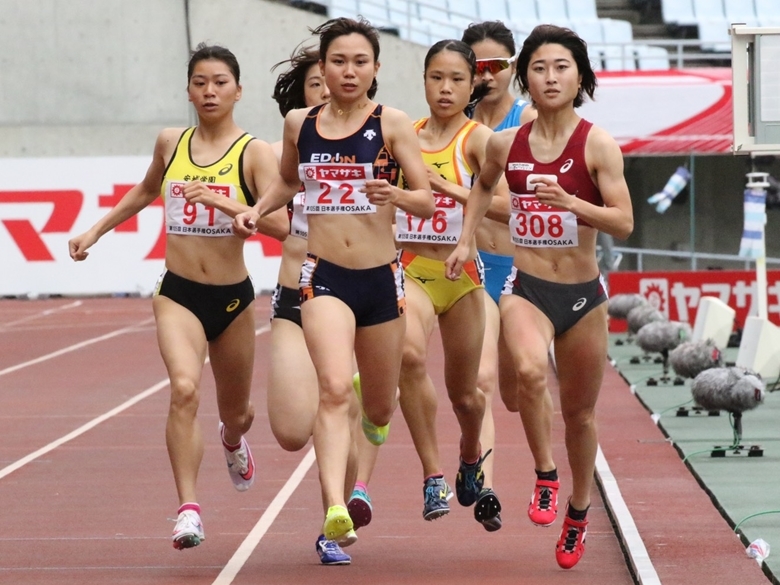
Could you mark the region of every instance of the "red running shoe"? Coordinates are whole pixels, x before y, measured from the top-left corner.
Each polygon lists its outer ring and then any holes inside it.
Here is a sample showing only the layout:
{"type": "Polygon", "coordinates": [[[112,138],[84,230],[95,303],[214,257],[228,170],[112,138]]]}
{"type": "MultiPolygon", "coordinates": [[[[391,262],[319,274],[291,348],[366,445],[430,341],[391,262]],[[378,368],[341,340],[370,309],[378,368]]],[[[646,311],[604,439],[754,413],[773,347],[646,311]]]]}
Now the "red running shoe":
{"type": "Polygon", "coordinates": [[[582,521],[574,520],[566,515],[563,522],[562,532],[556,545],[556,560],[559,566],[564,569],[570,569],[578,563],[584,554],[585,548],[585,541],[588,523],[587,519],[582,521]]]}
{"type": "Polygon", "coordinates": [[[551,481],[537,479],[530,503],[528,509],[528,514],[531,521],[536,525],[545,527],[553,524],[557,516],[558,500],[558,492],[560,484],[559,480],[551,481]]]}

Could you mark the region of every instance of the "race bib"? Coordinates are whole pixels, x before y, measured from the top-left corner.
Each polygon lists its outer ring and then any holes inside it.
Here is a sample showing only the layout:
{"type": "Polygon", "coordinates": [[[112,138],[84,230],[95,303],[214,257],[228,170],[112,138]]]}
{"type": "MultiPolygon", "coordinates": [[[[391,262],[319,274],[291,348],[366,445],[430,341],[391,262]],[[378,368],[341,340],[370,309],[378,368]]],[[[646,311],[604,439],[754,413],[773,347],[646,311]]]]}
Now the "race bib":
{"type": "Polygon", "coordinates": [[[293,197],[293,211],[291,221],[290,235],[306,239],[308,238],[308,221],[304,213],[305,191],[300,191],[293,197]]]}
{"type": "Polygon", "coordinates": [[[520,195],[511,193],[511,213],[509,225],[512,242],[516,245],[526,247],[578,247],[578,239],[577,218],[574,213],[550,206],[540,202],[535,195],[520,195]]]}
{"type": "Polygon", "coordinates": [[[435,206],[435,211],[431,219],[422,219],[397,208],[396,215],[396,241],[403,242],[449,243],[456,244],[462,232],[463,220],[463,205],[451,197],[434,192],[435,206]]]}
{"type": "MultiPolygon", "coordinates": [[[[199,203],[188,202],[184,196],[185,182],[168,182],[166,188],[165,206],[166,210],[166,232],[172,234],[209,236],[216,237],[233,235],[232,228],[232,218],[216,208],[199,203]]],[[[229,184],[208,184],[207,187],[212,191],[227,198],[237,199],[236,186],[229,184]]]]}
{"type": "Polygon", "coordinates": [[[299,165],[299,177],[305,186],[304,209],[305,214],[355,214],[376,213],[376,206],[369,202],[366,194],[359,191],[365,184],[366,180],[373,178],[373,168],[371,163],[355,164],[333,163],[304,163],[299,165]]]}

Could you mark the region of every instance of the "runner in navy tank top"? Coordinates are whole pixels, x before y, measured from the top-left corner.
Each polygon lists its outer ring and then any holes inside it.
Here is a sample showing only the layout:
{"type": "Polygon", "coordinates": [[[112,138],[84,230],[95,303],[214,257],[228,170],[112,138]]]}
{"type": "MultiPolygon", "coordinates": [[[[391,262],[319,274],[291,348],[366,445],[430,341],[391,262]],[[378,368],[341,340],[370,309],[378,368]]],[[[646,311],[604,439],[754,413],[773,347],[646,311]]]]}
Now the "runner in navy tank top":
{"type": "Polygon", "coordinates": [[[487,164],[477,179],[468,198],[476,204],[467,208],[461,241],[447,262],[453,279],[458,275],[468,252],[468,240],[492,198],[491,190],[504,172],[509,185],[512,211],[509,229],[515,249],[512,272],[505,285],[500,302],[502,324],[519,381],[514,393],[501,391],[508,409],[520,412],[527,440],[534,458],[537,477],[527,512],[533,524],[550,525],[556,520],[559,484],[557,470],[552,454],[553,401],[546,387],[549,345],[553,340],[573,488],[556,548],[556,562],[565,569],[575,566],[583,554],[598,442],[595,421],[595,406],[601,385],[607,353],[606,296],[596,261],[596,235],[599,230],[625,240],[633,229],[633,214],[620,149],[611,135],[581,119],[575,112],[587,96],[593,97],[597,81],[588,59],[586,43],[570,30],[552,25],[540,25],[528,36],[517,59],[517,79],[537,107],[538,119],[518,129],[493,134],[487,145],[487,164]]]}
{"type": "MultiPolygon", "coordinates": [[[[492,409],[493,398],[502,386],[514,389],[516,382],[513,365],[500,328],[499,300],[504,283],[512,268],[514,247],[509,236],[507,220],[500,221],[486,216],[481,221],[476,233],[476,241],[485,274],[485,329],[479,367],[477,386],[485,394],[485,410],[480,439],[484,452],[494,448],[494,455],[483,462],[484,484],[484,495],[477,504],[477,509],[495,510],[501,506],[490,505],[491,500],[497,498],[493,490],[493,472],[496,459],[501,457],[500,450],[495,452],[495,428],[492,409]]],[[[462,40],[471,46],[478,60],[477,83],[487,88],[487,92],[477,103],[469,116],[496,131],[518,126],[535,118],[537,112],[523,100],[515,97],[511,91],[515,70],[516,47],[513,33],[500,20],[469,24],[463,33],[462,40]]],[[[500,513],[482,517],[483,527],[490,532],[501,528],[500,513]]]]}
{"type": "Polygon", "coordinates": [[[397,262],[393,233],[393,218],[396,206],[418,217],[431,218],[435,205],[417,140],[409,117],[401,111],[372,103],[368,92],[375,88],[379,51],[378,33],[367,21],[339,18],[325,22],[313,32],[320,37],[321,66],[332,98],[328,104],[308,110],[293,110],[286,116],[281,161],[281,175],[251,212],[238,215],[233,224],[237,233],[249,236],[260,217],[290,201],[303,183],[306,189],[304,209],[308,216],[308,256],[299,281],[303,330],[319,383],[320,400],[314,427],[314,442],[325,509],[324,537],[346,547],[357,539],[345,504],[354,486],[345,484],[345,476],[350,442],[349,405],[353,392],[353,351],[357,361],[362,389],[363,410],[372,423],[380,427],[388,423],[396,406],[397,387],[405,329],[403,273],[397,262]],[[396,187],[398,165],[402,168],[409,190],[396,187]]]}

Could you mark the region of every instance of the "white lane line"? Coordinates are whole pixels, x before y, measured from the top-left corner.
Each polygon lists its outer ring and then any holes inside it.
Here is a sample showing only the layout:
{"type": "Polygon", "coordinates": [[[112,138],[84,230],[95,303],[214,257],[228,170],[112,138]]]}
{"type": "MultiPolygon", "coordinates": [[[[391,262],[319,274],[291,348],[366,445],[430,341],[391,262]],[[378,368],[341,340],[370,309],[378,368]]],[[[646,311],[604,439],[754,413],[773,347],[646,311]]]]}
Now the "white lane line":
{"type": "MultiPolygon", "coordinates": [[[[0,479],[6,476],[47,453],[83,434],[105,421],[113,417],[134,405],[144,399],[154,394],[169,384],[168,377],[107,412],[99,416],[71,432],[28,455],[6,467],[0,470],[0,479]]],[[[255,331],[256,336],[266,332],[270,330],[270,324],[268,324],[255,331]]],[[[207,356],[204,365],[210,361],[207,356]]]]}
{"type": "Polygon", "coordinates": [[[96,343],[136,330],[146,324],[155,321],[151,318],[142,321],[134,325],[123,328],[101,336],[89,339],[28,361],[0,370],[0,376],[43,362],[90,345],[96,343]]]}
{"type": "Polygon", "coordinates": [[[0,324],[0,329],[46,316],[50,315],[59,311],[77,307],[82,305],[82,301],[76,301],[71,303],[48,309],[38,313],[19,319],[18,320],[0,324]]]}
{"type": "Polygon", "coordinates": [[[610,509],[625,547],[639,585],[660,585],[661,581],[654,567],[631,514],[627,506],[600,446],[599,445],[596,460],[596,473],[606,499],[606,504],[610,509]]]}
{"type": "Polygon", "coordinates": [[[0,479],[15,471],[34,460],[79,436],[85,433],[101,423],[116,415],[167,386],[170,381],[166,378],[120,405],[83,425],[71,432],[28,455],[8,466],[0,470],[0,479]]]}
{"type": "Polygon", "coordinates": [[[311,447],[288,480],[265,511],[257,523],[250,532],[214,581],[212,585],[230,585],[246,562],[284,506],[287,501],[300,484],[315,461],[314,447],[311,447]]]}

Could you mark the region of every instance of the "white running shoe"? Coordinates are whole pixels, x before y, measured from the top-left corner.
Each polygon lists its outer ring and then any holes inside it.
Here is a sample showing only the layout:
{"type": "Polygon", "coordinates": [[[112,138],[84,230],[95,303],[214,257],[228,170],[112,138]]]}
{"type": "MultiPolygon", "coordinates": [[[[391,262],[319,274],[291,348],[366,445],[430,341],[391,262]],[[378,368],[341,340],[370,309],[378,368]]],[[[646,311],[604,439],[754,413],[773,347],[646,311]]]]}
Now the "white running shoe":
{"type": "MultiPolygon", "coordinates": [[[[225,456],[229,473],[234,486],[239,491],[246,491],[253,484],[255,477],[255,467],[252,455],[246,439],[242,436],[239,448],[234,451],[231,451],[225,447],[223,442],[223,449],[225,456]]],[[[222,443],[224,424],[220,421],[219,426],[220,439],[222,443]]]]}
{"type": "Polygon", "coordinates": [[[185,510],[178,515],[177,522],[172,535],[173,547],[178,550],[198,546],[205,538],[202,522],[198,513],[193,510],[185,510]]]}

